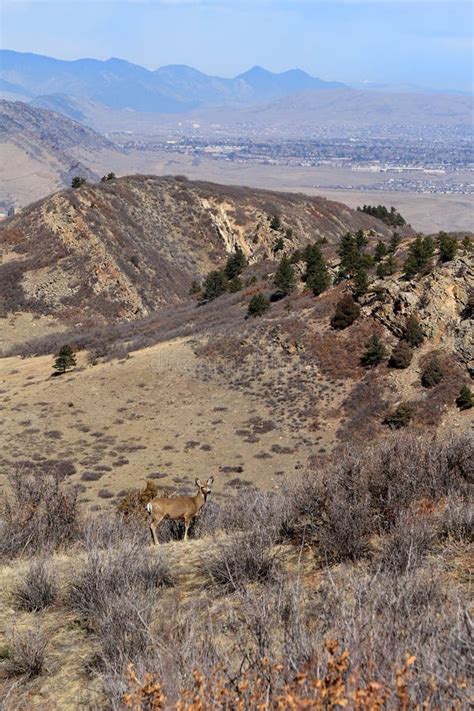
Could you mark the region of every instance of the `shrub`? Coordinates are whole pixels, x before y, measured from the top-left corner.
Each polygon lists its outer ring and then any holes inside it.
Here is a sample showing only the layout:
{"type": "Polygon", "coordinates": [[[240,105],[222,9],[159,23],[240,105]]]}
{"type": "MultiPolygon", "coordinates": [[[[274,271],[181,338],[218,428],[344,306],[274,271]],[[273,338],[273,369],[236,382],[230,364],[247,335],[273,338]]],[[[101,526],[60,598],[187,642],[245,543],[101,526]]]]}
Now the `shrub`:
{"type": "Polygon", "coordinates": [[[401,403],[390,413],[385,418],[384,423],[392,429],[399,429],[408,425],[414,416],[415,412],[413,406],[408,403],[401,403]]]}
{"type": "Polygon", "coordinates": [[[247,312],[249,316],[254,316],[254,317],[263,315],[270,307],[270,303],[268,299],[262,292],[257,292],[259,293],[253,295],[249,303],[247,312]]]}
{"type": "Polygon", "coordinates": [[[366,367],[374,367],[380,363],[386,356],[386,348],[378,335],[374,334],[366,344],[366,350],[362,356],[361,359],[362,364],[366,367]]]}
{"type": "Polygon", "coordinates": [[[404,330],[403,336],[404,340],[412,347],[415,348],[419,346],[423,343],[424,339],[423,331],[421,327],[417,318],[413,314],[407,318],[404,330]]]}
{"type": "Polygon", "coordinates": [[[47,638],[45,633],[39,628],[28,629],[24,632],[15,632],[12,641],[12,652],[7,667],[7,674],[10,676],[22,676],[30,679],[39,676],[43,671],[45,662],[47,643],[47,638]]]}
{"type": "Polygon", "coordinates": [[[164,558],[155,554],[152,559],[148,558],[141,544],[133,539],[129,541],[122,541],[119,547],[101,550],[93,549],[89,551],[85,565],[78,573],[72,583],[69,593],[69,603],[72,608],[81,614],[93,625],[108,609],[109,600],[125,595],[132,598],[141,592],[149,594],[154,590],[164,586],[172,585],[173,581],[168,565],[164,558]]]}
{"type": "Polygon", "coordinates": [[[403,369],[407,368],[410,364],[413,356],[413,352],[409,345],[406,341],[402,340],[395,346],[392,352],[389,362],[389,366],[393,368],[399,369],[403,369]]]}
{"type": "Polygon", "coordinates": [[[54,574],[49,563],[44,559],[35,560],[30,564],[24,579],[15,592],[15,598],[18,608],[30,612],[37,612],[51,606],[57,598],[58,590],[54,574]]]}
{"type": "Polygon", "coordinates": [[[232,541],[224,543],[218,546],[217,551],[205,560],[205,566],[211,578],[213,584],[219,587],[225,592],[234,592],[244,589],[250,583],[264,583],[274,580],[279,566],[277,561],[276,554],[271,551],[267,541],[254,533],[253,535],[240,536],[232,541]]]}
{"type": "Polygon", "coordinates": [[[424,388],[429,388],[433,387],[441,381],[444,375],[444,371],[438,359],[435,357],[429,361],[421,375],[421,382],[424,388]]]}
{"type": "Polygon", "coordinates": [[[470,389],[467,385],[463,385],[460,390],[459,394],[456,400],[456,404],[458,408],[462,411],[472,408],[474,404],[474,395],[470,389]]]}
{"type": "Polygon", "coordinates": [[[140,520],[146,520],[147,516],[146,509],[146,504],[148,503],[158,495],[158,488],[156,484],[148,480],[144,489],[131,489],[119,502],[117,508],[118,513],[126,517],[134,517],[140,520]]]}
{"type": "Polygon", "coordinates": [[[56,550],[76,540],[79,528],[79,515],[77,499],[77,489],[64,487],[60,482],[60,478],[37,471],[26,473],[20,471],[10,476],[9,481],[11,493],[5,497],[1,519],[0,556],[12,557],[21,553],[31,554],[56,550]]]}
{"type": "Polygon", "coordinates": [[[446,498],[446,504],[441,522],[440,533],[441,537],[469,544],[473,540],[474,526],[474,512],[470,498],[452,494],[446,498]]]}
{"type": "Polygon", "coordinates": [[[397,269],[397,264],[395,260],[391,254],[386,259],[380,262],[377,266],[376,273],[378,277],[382,279],[395,273],[397,269]]]}
{"type": "Polygon", "coordinates": [[[76,366],[76,358],[74,353],[72,349],[69,345],[64,345],[60,350],[54,362],[53,369],[57,371],[58,374],[64,374],[67,370],[76,366]]]}
{"type": "Polygon", "coordinates": [[[102,175],[101,182],[107,182],[115,179],[116,178],[116,174],[113,172],[109,172],[109,173],[103,176],[102,175]]]}
{"type": "Polygon", "coordinates": [[[360,308],[354,301],[350,295],[345,295],[337,302],[335,312],[331,320],[331,325],[334,329],[339,330],[343,329],[351,325],[360,315],[360,308]]]}
{"type": "Polygon", "coordinates": [[[417,518],[414,514],[402,512],[393,530],[384,542],[380,557],[380,565],[383,570],[388,570],[395,574],[404,574],[420,565],[424,555],[428,552],[435,539],[435,532],[430,522],[425,518],[417,518]]]}

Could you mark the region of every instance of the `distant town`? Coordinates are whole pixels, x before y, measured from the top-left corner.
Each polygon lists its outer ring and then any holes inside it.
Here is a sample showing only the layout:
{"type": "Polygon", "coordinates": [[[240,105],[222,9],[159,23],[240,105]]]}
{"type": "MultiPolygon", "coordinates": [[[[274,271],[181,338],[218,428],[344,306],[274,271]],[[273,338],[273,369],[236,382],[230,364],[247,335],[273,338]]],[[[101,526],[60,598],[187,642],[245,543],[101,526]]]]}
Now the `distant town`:
{"type": "Polygon", "coordinates": [[[324,186],[336,189],[350,189],[356,186],[360,190],[404,191],[421,193],[474,194],[474,159],[472,138],[462,129],[436,132],[430,129],[428,138],[418,131],[408,131],[403,135],[402,127],[386,136],[387,130],[377,129],[362,131],[342,137],[335,137],[319,132],[317,138],[277,140],[262,140],[248,136],[241,138],[212,136],[207,129],[202,136],[196,126],[193,133],[180,135],[180,128],[155,136],[118,133],[109,135],[113,140],[126,149],[161,152],[185,155],[197,160],[207,158],[236,163],[306,167],[322,166],[347,169],[354,173],[354,185],[349,181],[324,186]],[[360,173],[374,174],[378,179],[372,183],[366,181],[362,186],[358,178],[360,173]]]}

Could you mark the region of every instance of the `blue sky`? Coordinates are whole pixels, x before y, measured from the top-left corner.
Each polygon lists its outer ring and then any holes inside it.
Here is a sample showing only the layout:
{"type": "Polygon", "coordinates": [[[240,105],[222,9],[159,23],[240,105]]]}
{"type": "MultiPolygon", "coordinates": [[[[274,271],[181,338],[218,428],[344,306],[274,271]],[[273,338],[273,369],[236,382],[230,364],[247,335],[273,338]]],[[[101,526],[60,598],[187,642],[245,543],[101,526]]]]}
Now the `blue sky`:
{"type": "Polygon", "coordinates": [[[91,0],[0,0],[1,14],[0,42],[3,48],[34,52],[67,59],[89,56],[101,59],[116,56],[153,68],[166,64],[188,64],[208,73],[224,76],[233,76],[256,64],[277,71],[299,67],[320,78],[352,82],[368,81],[395,84],[415,84],[428,87],[470,90],[473,83],[472,60],[473,11],[471,2],[453,0],[91,0]]]}

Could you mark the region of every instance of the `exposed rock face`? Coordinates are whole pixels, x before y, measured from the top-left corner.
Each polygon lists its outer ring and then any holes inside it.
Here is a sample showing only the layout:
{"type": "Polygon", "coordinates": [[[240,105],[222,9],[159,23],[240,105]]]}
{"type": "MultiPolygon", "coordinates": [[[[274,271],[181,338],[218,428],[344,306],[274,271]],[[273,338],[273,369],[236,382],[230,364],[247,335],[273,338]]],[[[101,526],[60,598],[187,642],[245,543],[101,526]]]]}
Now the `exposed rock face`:
{"type": "Polygon", "coordinates": [[[175,303],[188,294],[192,280],[201,279],[212,269],[223,266],[228,255],[239,245],[251,263],[273,257],[273,248],[277,240],[284,240],[283,252],[290,252],[322,237],[327,239],[326,253],[333,256],[341,235],[350,230],[372,231],[375,239],[388,238],[391,232],[382,222],[340,204],[318,198],[197,182],[172,177],[133,176],[57,193],[25,209],[5,222],[0,231],[1,251],[17,253],[19,257],[0,267],[0,292],[10,309],[23,304],[24,308],[79,320],[105,321],[140,317],[167,303],[175,303]],[[281,227],[273,230],[270,224],[274,216],[279,216],[281,227]]]}
{"type": "Polygon", "coordinates": [[[415,280],[407,281],[397,275],[373,284],[373,287],[383,289],[382,299],[371,291],[363,300],[364,311],[379,320],[397,336],[401,336],[407,316],[414,314],[418,319],[427,337],[431,339],[434,346],[441,346],[448,341],[452,341],[454,355],[474,375],[474,332],[472,318],[469,308],[474,290],[474,270],[472,260],[467,256],[462,256],[444,265],[439,265],[430,273],[415,280]]]}

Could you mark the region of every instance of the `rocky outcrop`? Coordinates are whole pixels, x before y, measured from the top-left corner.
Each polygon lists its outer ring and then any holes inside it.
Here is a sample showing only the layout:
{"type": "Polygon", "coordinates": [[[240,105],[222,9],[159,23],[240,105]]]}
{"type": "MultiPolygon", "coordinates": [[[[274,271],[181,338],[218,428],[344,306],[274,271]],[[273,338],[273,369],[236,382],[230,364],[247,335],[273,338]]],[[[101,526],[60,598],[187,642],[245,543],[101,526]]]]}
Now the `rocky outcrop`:
{"type": "Polygon", "coordinates": [[[377,319],[397,336],[401,336],[407,316],[414,314],[418,319],[427,337],[431,339],[433,346],[443,346],[448,340],[452,341],[454,356],[474,375],[474,331],[469,306],[474,290],[474,270],[472,260],[467,254],[443,265],[439,264],[427,275],[408,281],[398,274],[372,284],[369,292],[362,300],[363,311],[377,319]]]}

